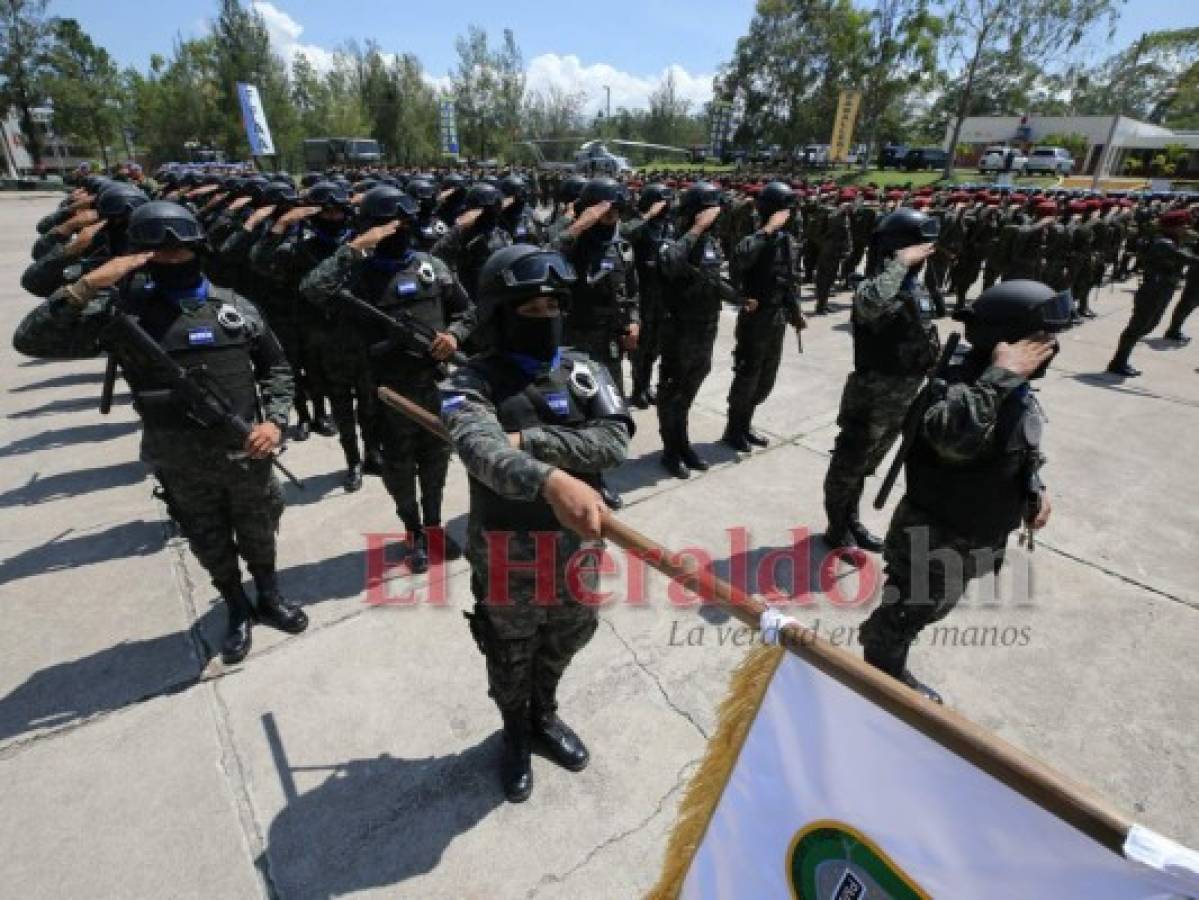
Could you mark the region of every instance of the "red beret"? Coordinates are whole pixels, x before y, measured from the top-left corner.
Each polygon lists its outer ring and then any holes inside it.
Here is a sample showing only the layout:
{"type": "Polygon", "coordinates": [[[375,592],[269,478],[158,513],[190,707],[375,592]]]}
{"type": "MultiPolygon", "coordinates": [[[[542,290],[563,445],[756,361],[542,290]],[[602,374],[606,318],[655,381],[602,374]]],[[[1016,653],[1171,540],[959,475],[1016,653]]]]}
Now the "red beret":
{"type": "Polygon", "coordinates": [[[1096,199],[1091,199],[1086,201],[1086,205],[1088,210],[1093,211],[1099,211],[1102,205],[1100,201],[1096,199]]]}
{"type": "Polygon", "coordinates": [[[867,188],[862,191],[863,197],[867,200],[876,200],[878,195],[878,191],[873,188],[867,188]]]}
{"type": "Polygon", "coordinates": [[[853,201],[858,195],[858,191],[853,188],[843,188],[839,194],[839,199],[842,201],[853,201]]]}
{"type": "Polygon", "coordinates": [[[1072,200],[1069,204],[1069,211],[1072,213],[1083,213],[1087,211],[1088,207],[1087,202],[1083,200],[1072,200]]]}
{"type": "Polygon", "coordinates": [[[1040,201],[1034,208],[1035,214],[1039,217],[1054,217],[1057,213],[1057,205],[1051,201],[1040,201]]]}
{"type": "Polygon", "coordinates": [[[930,200],[925,196],[918,196],[913,198],[911,202],[912,207],[916,209],[924,209],[930,205],[930,200]]]}
{"type": "Polygon", "coordinates": [[[1191,218],[1190,213],[1186,210],[1178,209],[1168,211],[1162,214],[1159,218],[1159,223],[1162,228],[1181,228],[1189,225],[1191,218]]]}
{"type": "Polygon", "coordinates": [[[1026,203],[1028,199],[1027,195],[1020,193],[1013,193],[1009,199],[1014,203],[1021,204],[1026,203]]]}
{"type": "Polygon", "coordinates": [[[969,202],[970,196],[966,191],[954,191],[949,194],[948,199],[950,203],[969,202]]]}
{"type": "Polygon", "coordinates": [[[921,197],[927,197],[933,195],[934,190],[931,186],[927,186],[919,189],[915,192],[916,196],[921,197]]]}
{"type": "Polygon", "coordinates": [[[744,189],[745,193],[752,195],[757,195],[762,191],[762,186],[758,184],[747,185],[744,189]]]}
{"type": "Polygon", "coordinates": [[[888,200],[894,200],[896,201],[904,199],[904,192],[899,190],[891,190],[886,193],[885,198],[888,200]]]}

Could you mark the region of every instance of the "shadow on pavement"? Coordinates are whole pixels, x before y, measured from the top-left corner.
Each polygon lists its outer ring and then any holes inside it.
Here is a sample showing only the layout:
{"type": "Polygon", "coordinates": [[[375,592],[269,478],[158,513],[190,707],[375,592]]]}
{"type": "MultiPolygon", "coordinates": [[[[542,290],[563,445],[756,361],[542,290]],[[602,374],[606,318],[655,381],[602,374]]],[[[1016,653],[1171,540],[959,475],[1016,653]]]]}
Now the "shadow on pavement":
{"type": "Polygon", "coordinates": [[[165,531],[162,521],[137,520],[112,526],[106,529],[68,537],[75,529],[69,529],[41,545],[21,552],[0,562],[0,585],[33,576],[70,568],[76,568],[115,559],[149,555],[160,551],[165,543],[165,531]]]}
{"type": "MultiPolygon", "coordinates": [[[[81,385],[102,385],[104,376],[104,372],[78,372],[61,375],[24,385],[9,388],[9,393],[19,393],[43,389],[66,387],[81,385]]],[[[96,390],[97,398],[100,392],[96,390]]]]}
{"type": "MultiPolygon", "coordinates": [[[[775,603],[790,600],[793,610],[784,605],[781,609],[784,614],[799,615],[807,607],[817,607],[842,599],[851,600],[858,596],[859,587],[867,594],[860,605],[864,609],[869,605],[882,576],[878,556],[855,550],[852,556],[831,551],[820,534],[811,534],[789,545],[757,547],[713,562],[711,572],[749,593],[775,603]]],[[[699,615],[711,624],[724,624],[731,616],[718,606],[706,604],[699,608],[699,615]]],[[[838,603],[839,609],[850,605],[838,603]]]]}
{"type": "MultiPolygon", "coordinates": [[[[676,479],[665,471],[660,464],[662,453],[660,446],[639,456],[628,458],[619,468],[605,473],[605,480],[618,494],[662,483],[687,483],[676,479]]],[[[740,457],[736,451],[718,441],[694,444],[696,452],[712,466],[735,461],[740,457]]],[[[693,473],[691,481],[704,473],[693,473]]]]}
{"type": "MultiPolygon", "coordinates": [[[[34,418],[45,415],[83,411],[94,411],[98,413],[99,399],[98,395],[62,399],[49,402],[37,407],[18,412],[10,413],[8,417],[14,419],[34,418]]],[[[128,394],[114,396],[113,406],[130,404],[130,398],[128,394]]]]}
{"type": "Polygon", "coordinates": [[[34,505],[117,487],[135,485],[146,479],[150,473],[145,464],[140,462],[124,462],[96,468],[65,471],[42,478],[35,474],[27,484],[0,494],[0,508],[34,505]]]}
{"type": "MultiPolygon", "coordinates": [[[[397,758],[388,754],[329,765],[294,765],[287,757],[272,714],[263,715],[263,724],[287,803],[270,824],[261,868],[267,868],[281,896],[330,899],[373,888],[385,888],[433,871],[454,839],[477,825],[504,802],[496,773],[501,750],[498,732],[459,753],[423,758],[397,758]],[[301,794],[296,790],[295,772],[329,772],[322,784],[301,794]]],[[[477,884],[487,884],[486,863],[480,863],[477,884]]]]}
{"type": "Polygon", "coordinates": [[[31,453],[61,447],[100,442],[125,436],[141,429],[140,421],[113,421],[49,430],[14,441],[6,446],[0,448],[0,458],[31,453]]]}

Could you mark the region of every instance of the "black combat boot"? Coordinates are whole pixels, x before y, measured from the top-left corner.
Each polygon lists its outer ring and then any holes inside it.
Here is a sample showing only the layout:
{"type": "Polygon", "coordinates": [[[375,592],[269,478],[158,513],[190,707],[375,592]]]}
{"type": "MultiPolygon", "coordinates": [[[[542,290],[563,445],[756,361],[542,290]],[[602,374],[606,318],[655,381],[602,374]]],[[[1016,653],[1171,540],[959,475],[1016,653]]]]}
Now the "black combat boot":
{"type": "Polygon", "coordinates": [[[410,531],[408,562],[409,568],[413,574],[423,574],[427,572],[429,567],[428,538],[423,528],[417,528],[410,531]]]}
{"type": "Polygon", "coordinates": [[[1122,336],[1115,355],[1107,367],[1107,372],[1124,377],[1138,377],[1142,372],[1130,364],[1129,359],[1132,350],[1135,345],[1135,341],[1126,341],[1122,336]]]}
{"type": "Polygon", "coordinates": [[[533,787],[533,775],[531,767],[531,728],[527,709],[503,713],[504,728],[503,733],[503,756],[501,764],[501,778],[503,790],[507,801],[514,803],[524,802],[531,794],[533,787]]]}
{"type": "Polygon", "coordinates": [[[531,727],[533,736],[554,761],[569,771],[578,772],[587,767],[590,759],[589,751],[577,735],[553,710],[543,711],[533,708],[531,712],[531,727]]]}
{"type": "Polygon", "coordinates": [[[678,479],[685,480],[690,477],[690,471],[677,452],[668,448],[663,453],[660,459],[661,466],[673,477],[678,479]]]}
{"type": "Polygon", "coordinates": [[[253,573],[257,594],[257,620],[290,634],[299,634],[308,627],[308,619],[304,611],[286,599],[279,590],[276,571],[272,568],[253,573]]]}
{"type": "Polygon", "coordinates": [[[881,552],[884,547],[884,541],[869,530],[855,514],[848,522],[847,528],[857,546],[865,550],[876,553],[881,552]]]}
{"type": "Polygon", "coordinates": [[[1179,330],[1174,330],[1172,329],[1165,332],[1163,336],[1166,340],[1172,341],[1182,346],[1188,345],[1192,339],[1179,330]]]}
{"type": "Polygon", "coordinates": [[[863,635],[864,660],[867,662],[916,691],[930,701],[941,704],[944,700],[936,690],[916,679],[907,667],[906,662],[910,646],[909,644],[884,644],[869,640],[863,635]]]}
{"type": "Polygon", "coordinates": [[[711,467],[708,462],[699,456],[690,442],[687,426],[684,422],[680,430],[680,437],[679,444],[681,461],[691,470],[701,472],[706,471],[711,467]]]}
{"type": "Polygon", "coordinates": [[[292,429],[292,439],[299,442],[305,441],[309,439],[311,432],[311,423],[309,419],[305,418],[301,418],[292,429]]]}
{"type": "Polygon", "coordinates": [[[745,428],[745,419],[741,416],[730,412],[726,428],[721,438],[721,442],[739,452],[746,453],[752,452],[752,448],[746,437],[745,428]]]}
{"type": "Polygon", "coordinates": [[[769,439],[752,428],[752,414],[745,420],[743,430],[746,441],[752,445],[764,448],[769,445],[769,439]]]}
{"type": "Polygon", "coordinates": [[[218,585],[218,589],[226,604],[227,612],[227,629],[221,648],[221,656],[225,664],[232,665],[239,663],[247,656],[251,648],[252,639],[251,635],[253,614],[253,609],[239,579],[226,585],[218,585]]]}
{"type": "Polygon", "coordinates": [[[634,385],[632,392],[629,398],[629,404],[634,407],[642,410],[650,408],[650,401],[648,395],[647,390],[644,386],[634,385]]]}
{"type": "Polygon", "coordinates": [[[361,457],[355,436],[348,439],[344,438],[340,441],[346,461],[347,471],[342,483],[346,493],[352,493],[361,489],[363,481],[363,470],[361,457]]]}

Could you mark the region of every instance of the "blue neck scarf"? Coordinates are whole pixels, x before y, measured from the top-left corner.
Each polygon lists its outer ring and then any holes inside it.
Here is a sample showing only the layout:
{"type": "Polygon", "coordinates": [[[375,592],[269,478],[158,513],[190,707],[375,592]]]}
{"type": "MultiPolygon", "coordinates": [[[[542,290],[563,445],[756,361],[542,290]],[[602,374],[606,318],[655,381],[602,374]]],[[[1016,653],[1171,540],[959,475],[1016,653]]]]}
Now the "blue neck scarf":
{"type": "Polygon", "coordinates": [[[555,351],[553,358],[548,361],[524,354],[513,352],[508,352],[504,355],[516,365],[529,380],[533,380],[540,376],[548,374],[558,368],[561,358],[561,349],[555,351]]]}

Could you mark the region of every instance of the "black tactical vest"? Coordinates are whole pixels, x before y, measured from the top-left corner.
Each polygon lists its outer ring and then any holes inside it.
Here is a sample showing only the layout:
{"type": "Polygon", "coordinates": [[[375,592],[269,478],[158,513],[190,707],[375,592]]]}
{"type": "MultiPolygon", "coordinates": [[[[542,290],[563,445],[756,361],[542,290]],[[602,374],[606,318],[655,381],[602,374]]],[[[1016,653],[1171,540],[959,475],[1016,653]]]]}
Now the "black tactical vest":
{"type": "MultiPolygon", "coordinates": [[[[582,397],[571,387],[570,374],[576,366],[591,366],[584,355],[563,350],[561,363],[554,371],[530,382],[514,364],[499,356],[486,356],[472,360],[470,365],[483,376],[491,387],[491,397],[504,432],[516,432],[543,424],[562,427],[579,428],[590,419],[588,398],[582,397]]],[[[469,479],[472,514],[478,514],[483,531],[560,531],[562,527],[548,503],[541,498],[531,501],[504,498],[473,477],[469,479]]],[[[596,473],[568,473],[598,489],[599,477],[596,473]]]]}
{"type": "Polygon", "coordinates": [[[427,252],[432,250],[433,246],[448,233],[449,229],[441,219],[432,216],[427,218],[422,217],[417,224],[414,234],[414,244],[419,250],[427,252]]]}
{"type": "MultiPolygon", "coordinates": [[[[413,319],[439,332],[445,331],[447,326],[441,283],[438,278],[432,257],[426,253],[414,253],[407,267],[397,272],[377,300],[372,300],[373,305],[394,317],[401,311],[411,315],[413,319]]],[[[371,363],[380,383],[387,384],[417,369],[435,371],[436,365],[424,350],[413,345],[396,344],[393,349],[372,357],[371,363]]]]}
{"type": "MultiPolygon", "coordinates": [[[[257,386],[251,354],[251,327],[240,310],[234,308],[232,294],[211,287],[207,301],[191,311],[149,289],[143,288],[130,298],[126,311],[137,318],[140,325],[182,368],[197,375],[241,417],[251,423],[259,420],[257,386]],[[229,327],[218,322],[218,316],[227,321],[242,317],[241,327],[229,327]],[[234,309],[238,316],[220,315],[225,308],[234,309]]],[[[201,429],[205,426],[188,414],[188,409],[173,396],[159,372],[139,367],[136,360],[127,360],[118,353],[122,371],[132,390],[134,407],[148,428],[174,429],[201,429]]]]}
{"type": "Polygon", "coordinates": [[[939,351],[939,339],[936,327],[932,322],[932,306],[927,292],[918,284],[909,289],[902,290],[898,296],[904,306],[900,312],[870,326],[859,323],[856,305],[850,319],[853,326],[854,360],[856,371],[901,376],[921,375],[927,373],[935,362],[939,351]]]}
{"type": "Polygon", "coordinates": [[[1010,395],[1003,404],[995,432],[982,454],[966,463],[951,463],[938,456],[921,434],[917,437],[905,466],[907,498],[911,503],[932,515],[937,522],[974,541],[1002,543],[1007,534],[1021,525],[1036,482],[1040,459],[1039,449],[1042,427],[1042,413],[1030,392],[1010,395]]]}
{"type": "Polygon", "coordinates": [[[790,236],[778,231],[751,268],[742,275],[743,293],[748,297],[756,299],[766,308],[781,305],[791,294],[794,289],[794,272],[792,255],[795,251],[790,236]]]}

